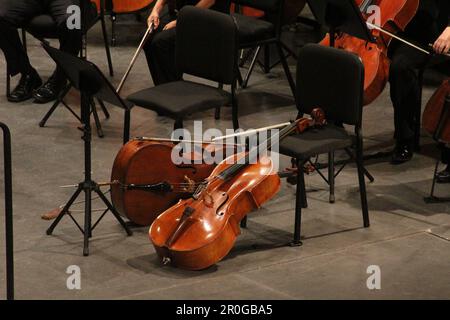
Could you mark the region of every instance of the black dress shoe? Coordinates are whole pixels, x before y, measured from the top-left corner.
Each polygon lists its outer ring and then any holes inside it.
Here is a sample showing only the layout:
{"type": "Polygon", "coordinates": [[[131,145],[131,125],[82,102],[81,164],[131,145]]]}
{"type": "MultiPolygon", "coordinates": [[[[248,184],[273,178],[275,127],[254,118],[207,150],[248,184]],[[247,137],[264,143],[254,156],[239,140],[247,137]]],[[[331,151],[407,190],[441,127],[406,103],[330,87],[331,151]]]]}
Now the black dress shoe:
{"type": "Polygon", "coordinates": [[[398,165],[398,164],[402,164],[411,160],[413,156],[413,149],[411,145],[409,144],[397,144],[394,150],[392,155],[391,164],[398,165]]]}
{"type": "Polygon", "coordinates": [[[33,95],[33,90],[37,88],[42,85],[42,81],[36,71],[29,74],[22,75],[20,80],[18,84],[14,90],[7,96],[8,101],[13,102],[21,102],[30,99],[33,95]]]}
{"type": "Polygon", "coordinates": [[[437,183],[450,183],[450,167],[449,165],[446,169],[436,174],[436,179],[437,183]]]}
{"type": "Polygon", "coordinates": [[[50,102],[57,99],[60,92],[65,86],[67,82],[66,80],[53,74],[47,81],[47,82],[33,92],[33,96],[35,100],[34,102],[42,104],[50,102]]]}

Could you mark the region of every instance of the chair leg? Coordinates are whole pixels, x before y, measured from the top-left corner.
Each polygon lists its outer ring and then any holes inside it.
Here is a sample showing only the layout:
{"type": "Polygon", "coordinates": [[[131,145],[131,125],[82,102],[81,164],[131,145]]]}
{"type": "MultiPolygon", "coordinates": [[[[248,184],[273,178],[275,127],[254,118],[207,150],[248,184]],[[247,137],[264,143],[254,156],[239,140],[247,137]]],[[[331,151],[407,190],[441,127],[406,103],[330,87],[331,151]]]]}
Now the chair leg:
{"type": "Polygon", "coordinates": [[[103,113],[104,113],[106,119],[109,119],[110,117],[110,115],[103,101],[99,99],[98,98],[98,102],[101,108],[103,113]]]}
{"type": "Polygon", "coordinates": [[[183,119],[177,119],[174,124],[174,130],[181,129],[182,129],[184,125],[183,124],[183,119]]]}
{"type": "Polygon", "coordinates": [[[217,107],[215,110],[215,120],[220,120],[221,116],[221,107],[217,107]]]}
{"type": "MultiPolygon", "coordinates": [[[[295,215],[295,219],[294,238],[290,245],[293,246],[302,246],[301,237],[301,228],[302,210],[305,206],[304,200],[306,197],[304,174],[302,170],[299,170],[297,176],[296,200],[295,215]]],[[[298,168],[302,168],[304,163],[297,159],[296,162],[298,168]]]]}
{"type": "Polygon", "coordinates": [[[329,202],[331,203],[335,203],[335,167],[334,154],[335,156],[334,150],[333,152],[329,152],[328,157],[328,162],[329,160],[328,167],[328,179],[330,192],[329,197],[329,202]]]}
{"type": "Polygon", "coordinates": [[[271,68],[270,67],[270,58],[271,54],[270,49],[270,45],[268,44],[267,43],[264,47],[264,59],[263,70],[265,74],[267,74],[269,73],[271,68]]]}
{"type": "Polygon", "coordinates": [[[126,109],[125,111],[124,122],[124,126],[123,141],[124,146],[130,139],[130,131],[131,113],[131,109],[126,109]]]}
{"type": "MultiPolygon", "coordinates": [[[[215,112],[215,120],[220,120],[221,116],[221,107],[216,107],[215,112]]],[[[219,83],[218,88],[218,89],[223,90],[223,86],[224,87],[222,83],[219,83]]]]}
{"type": "Polygon", "coordinates": [[[232,96],[232,116],[233,126],[234,130],[238,130],[240,127],[239,128],[238,111],[238,104],[237,100],[235,96],[235,92],[233,92],[232,96]]]}
{"type": "Polygon", "coordinates": [[[296,94],[296,86],[291,73],[285,56],[282,49],[281,42],[277,42],[277,45],[278,51],[281,61],[283,67],[288,81],[294,98],[295,100],[296,94]]]}
{"type": "Polygon", "coordinates": [[[8,72],[7,71],[6,80],[6,97],[9,98],[11,93],[11,78],[8,72]]]}
{"type": "Polygon", "coordinates": [[[238,68],[237,74],[237,78],[238,84],[242,87],[244,81],[240,70],[238,68]]]}
{"type": "Polygon", "coordinates": [[[111,46],[114,47],[116,46],[116,23],[117,17],[115,13],[113,12],[111,12],[111,26],[112,24],[111,33],[111,46]]]}
{"type": "Polygon", "coordinates": [[[110,50],[107,33],[105,19],[102,15],[100,19],[101,23],[103,36],[105,49],[107,57],[108,64],[110,76],[113,77],[114,75],[114,73],[112,61],[110,50]]]}
{"type": "Polygon", "coordinates": [[[91,110],[94,117],[95,125],[96,125],[97,133],[98,137],[103,138],[104,136],[104,135],[101,123],[98,115],[97,108],[97,107],[93,99],[91,101],[91,110]]]}
{"type": "Polygon", "coordinates": [[[364,169],[362,149],[362,145],[360,142],[358,147],[357,145],[357,153],[356,157],[358,172],[359,185],[362,211],[364,227],[366,228],[370,226],[370,221],[369,216],[367,199],[366,186],[364,174],[364,169]]]}
{"type": "Polygon", "coordinates": [[[25,51],[26,53],[27,51],[27,45],[26,30],[22,28],[22,41],[23,47],[25,51]]]}
{"type": "Polygon", "coordinates": [[[247,88],[248,84],[248,82],[256,64],[261,48],[261,46],[257,47],[257,48],[253,58],[246,75],[241,85],[242,88],[247,88]]]}
{"type": "MultiPolygon", "coordinates": [[[[368,168],[364,167],[364,174],[368,180],[372,183],[375,181],[374,177],[372,175],[367,169],[368,168]]],[[[352,151],[348,148],[346,148],[345,151],[349,156],[351,159],[352,160],[356,162],[356,159],[352,151]]]]}
{"type": "Polygon", "coordinates": [[[241,228],[247,229],[245,228],[247,228],[248,220],[248,216],[246,216],[241,220],[240,224],[241,228]]]}
{"type": "Polygon", "coordinates": [[[289,55],[293,57],[294,59],[298,60],[298,57],[296,53],[284,43],[282,41],[281,43],[282,47],[287,51],[289,55]]]}

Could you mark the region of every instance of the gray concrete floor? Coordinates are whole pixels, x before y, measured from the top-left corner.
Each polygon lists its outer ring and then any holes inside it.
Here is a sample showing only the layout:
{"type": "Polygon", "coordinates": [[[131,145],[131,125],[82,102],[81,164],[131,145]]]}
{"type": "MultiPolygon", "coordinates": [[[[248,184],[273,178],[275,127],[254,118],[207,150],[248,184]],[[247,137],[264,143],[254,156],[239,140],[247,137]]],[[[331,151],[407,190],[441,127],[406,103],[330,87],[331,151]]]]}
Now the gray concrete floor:
{"type": "MultiPolygon", "coordinates": [[[[450,223],[450,204],[425,204],[422,199],[429,192],[435,159],[438,155],[431,140],[424,136],[422,152],[407,164],[395,167],[384,161],[370,161],[367,167],[377,180],[368,186],[368,197],[372,226],[363,230],[355,168],[350,165],[337,179],[337,202],[331,206],[327,201],[328,195],[326,186],[316,173],[307,177],[309,208],[304,211],[303,230],[304,246],[295,248],[286,246],[292,236],[295,188],[284,182],[280,193],[259,211],[249,214],[249,226],[238,239],[235,247],[227,258],[204,272],[188,272],[160,265],[147,235],[147,228],[137,229],[132,237],[127,237],[112,217],[108,215],[95,232],[91,244],[91,257],[82,257],[82,236],[69,219],[64,219],[51,237],[44,234],[49,223],[40,219],[40,215],[65,202],[73,191],[58,186],[76,183],[82,179],[82,143],[75,119],[63,108],[59,108],[44,129],[37,124],[50,105],[38,105],[28,102],[17,104],[8,103],[3,92],[0,96],[0,119],[11,127],[13,139],[15,232],[16,294],[18,299],[334,299],[353,298],[357,299],[450,298],[450,252],[449,233],[450,223]],[[71,291],[66,288],[66,269],[71,265],[79,265],[82,273],[81,291],[71,291]],[[367,290],[367,267],[376,264],[381,268],[381,290],[367,290]]],[[[248,89],[240,91],[241,125],[248,129],[293,119],[296,113],[288,87],[280,67],[265,76],[257,68],[248,89]]],[[[365,148],[367,153],[389,150],[392,146],[393,124],[392,109],[387,90],[364,111],[365,148]]],[[[93,174],[97,181],[108,181],[114,158],[121,146],[123,112],[110,105],[111,119],[103,122],[105,139],[93,138],[93,174]]],[[[117,85],[139,41],[140,26],[123,24],[119,29],[119,45],[112,50],[116,76],[110,80],[117,85]]],[[[149,111],[137,109],[133,110],[132,135],[166,137],[170,134],[172,122],[149,111]]],[[[145,62],[141,56],[124,89],[123,95],[152,85],[145,62]]],[[[44,78],[51,74],[53,65],[38,44],[30,38],[29,51],[32,62],[44,78]]],[[[106,72],[107,68],[98,30],[94,30],[89,42],[89,59],[106,72]]],[[[212,112],[197,114],[191,119],[202,119],[205,127],[231,128],[230,112],[225,108],[222,120],[214,121],[212,112]]],[[[4,88],[5,61],[0,58],[0,88],[4,88]]],[[[308,34],[303,28],[293,40],[301,44],[308,34]]],[[[72,92],[68,101],[78,111],[76,92],[72,92]]],[[[434,87],[427,87],[424,92],[424,103],[431,96],[434,87]]],[[[0,270],[1,290],[4,286],[5,272],[3,266],[0,270]]],[[[449,196],[449,186],[440,187],[439,193],[449,196]]],[[[3,235],[3,218],[0,226],[3,235]]]]}

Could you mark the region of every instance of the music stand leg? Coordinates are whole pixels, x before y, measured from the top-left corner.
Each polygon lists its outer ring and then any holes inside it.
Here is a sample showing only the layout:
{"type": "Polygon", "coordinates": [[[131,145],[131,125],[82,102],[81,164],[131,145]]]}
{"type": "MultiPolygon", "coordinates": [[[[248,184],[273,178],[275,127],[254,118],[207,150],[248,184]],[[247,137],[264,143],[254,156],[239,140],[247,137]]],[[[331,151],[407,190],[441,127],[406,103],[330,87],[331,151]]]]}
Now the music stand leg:
{"type": "Polygon", "coordinates": [[[115,217],[116,219],[122,226],[130,237],[132,234],[131,230],[130,230],[125,222],[117,211],[111,203],[106,197],[102,191],[97,187],[96,189],[93,189],[108,208],[115,217]]]}
{"type": "Polygon", "coordinates": [[[64,216],[69,213],[70,208],[83,190],[83,188],[82,184],[80,184],[77,189],[61,212],[52,224],[52,225],[47,229],[46,234],[51,236],[55,228],[59,223],[64,216]]]}
{"type": "Polygon", "coordinates": [[[49,110],[40,122],[39,125],[41,127],[45,127],[46,123],[51,116],[59,105],[63,102],[62,101],[66,95],[67,95],[70,90],[72,86],[69,83],[61,92],[57,99],[49,110]]]}
{"type": "Polygon", "coordinates": [[[84,232],[84,242],[83,255],[88,257],[89,253],[89,240],[91,236],[91,218],[92,220],[91,213],[92,205],[91,199],[92,193],[90,188],[85,189],[85,211],[84,232]]]}
{"type": "MultiPolygon", "coordinates": [[[[101,191],[99,186],[91,177],[91,146],[92,134],[90,124],[90,116],[92,108],[93,97],[88,97],[82,91],[81,98],[81,103],[83,128],[84,154],[84,166],[85,176],[84,181],[80,183],[77,189],[59,215],[49,228],[47,231],[47,235],[51,235],[56,227],[64,216],[68,214],[83,233],[84,238],[83,255],[88,257],[89,253],[89,240],[92,236],[92,192],[97,193],[101,199],[119,222],[126,232],[129,237],[132,233],[119,214],[101,191]],[[83,190],[85,194],[85,205],[84,228],[83,230],[68,211],[83,190]]],[[[95,225],[96,226],[104,215],[103,215],[95,225]]]]}

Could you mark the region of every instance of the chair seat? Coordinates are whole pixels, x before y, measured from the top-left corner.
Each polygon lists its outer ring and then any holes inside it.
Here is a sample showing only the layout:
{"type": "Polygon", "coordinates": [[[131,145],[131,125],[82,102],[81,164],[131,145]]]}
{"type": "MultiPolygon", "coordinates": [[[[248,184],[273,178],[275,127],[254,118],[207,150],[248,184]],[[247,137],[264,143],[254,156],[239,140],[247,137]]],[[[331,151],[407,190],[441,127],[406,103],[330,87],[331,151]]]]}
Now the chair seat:
{"type": "Polygon", "coordinates": [[[223,106],[231,102],[231,94],[223,90],[201,84],[188,81],[176,81],[139,91],[129,96],[127,99],[138,106],[155,111],[160,115],[167,116],[174,119],[181,119],[185,116],[193,113],[223,106]]]}
{"type": "Polygon", "coordinates": [[[319,129],[309,130],[303,133],[290,136],[280,142],[280,153],[288,156],[302,160],[305,160],[312,156],[350,147],[353,145],[354,137],[347,132],[344,128],[331,125],[327,125],[326,127],[319,129]]]}
{"type": "Polygon", "coordinates": [[[240,46],[244,46],[255,42],[262,41],[273,38],[274,36],[274,25],[271,23],[261,19],[257,19],[239,14],[232,14],[236,21],[238,28],[239,40],[240,46]]]}

